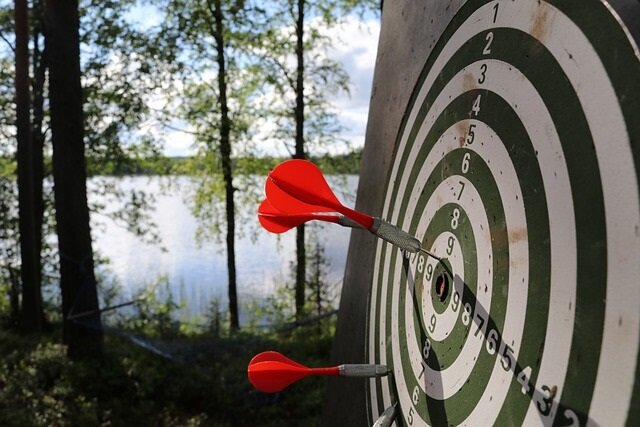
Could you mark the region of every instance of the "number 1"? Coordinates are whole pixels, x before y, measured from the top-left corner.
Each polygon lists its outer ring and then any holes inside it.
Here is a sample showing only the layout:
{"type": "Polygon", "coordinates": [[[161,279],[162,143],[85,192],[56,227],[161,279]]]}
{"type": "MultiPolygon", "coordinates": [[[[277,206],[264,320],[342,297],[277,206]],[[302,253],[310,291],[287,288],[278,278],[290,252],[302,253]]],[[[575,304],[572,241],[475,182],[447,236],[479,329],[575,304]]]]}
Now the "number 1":
{"type": "Polygon", "coordinates": [[[498,11],[499,7],[499,3],[496,3],[493,8],[494,10],[493,23],[495,23],[497,19],[498,11]]]}

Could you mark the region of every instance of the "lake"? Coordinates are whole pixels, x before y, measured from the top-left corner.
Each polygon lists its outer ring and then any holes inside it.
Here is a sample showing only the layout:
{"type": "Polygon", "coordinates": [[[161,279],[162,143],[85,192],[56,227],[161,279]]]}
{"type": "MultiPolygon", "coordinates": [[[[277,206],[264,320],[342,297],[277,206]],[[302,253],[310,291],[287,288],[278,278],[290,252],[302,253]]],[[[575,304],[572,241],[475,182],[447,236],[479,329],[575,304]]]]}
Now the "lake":
{"type": "MultiPolygon", "coordinates": [[[[149,217],[156,225],[163,249],[157,245],[146,243],[108,215],[92,212],[92,230],[94,238],[94,252],[110,261],[99,272],[120,286],[119,302],[130,299],[143,289],[148,288],[163,276],[167,283],[156,288],[157,295],[164,299],[170,294],[174,301],[183,303],[180,318],[189,319],[206,314],[213,300],[218,300],[225,310],[228,304],[227,291],[228,284],[225,237],[221,235],[219,241],[196,241],[198,222],[191,210],[193,204],[191,197],[196,185],[192,177],[106,177],[92,178],[89,183],[89,201],[103,205],[103,212],[116,212],[126,208],[121,201],[95,190],[110,186],[124,194],[143,190],[154,197],[149,217]]],[[[279,235],[272,234],[261,228],[255,213],[235,220],[243,227],[243,234],[236,237],[236,261],[239,302],[241,306],[241,320],[245,319],[244,305],[251,301],[264,299],[286,283],[292,284],[291,266],[295,258],[295,230],[279,235]]],[[[324,249],[328,264],[326,279],[330,283],[340,283],[343,275],[351,230],[332,224],[314,225],[309,233],[315,233],[324,249]]],[[[345,204],[353,206],[357,185],[358,176],[327,178],[345,204]]],[[[248,207],[250,212],[257,210],[257,205],[248,207]]]]}

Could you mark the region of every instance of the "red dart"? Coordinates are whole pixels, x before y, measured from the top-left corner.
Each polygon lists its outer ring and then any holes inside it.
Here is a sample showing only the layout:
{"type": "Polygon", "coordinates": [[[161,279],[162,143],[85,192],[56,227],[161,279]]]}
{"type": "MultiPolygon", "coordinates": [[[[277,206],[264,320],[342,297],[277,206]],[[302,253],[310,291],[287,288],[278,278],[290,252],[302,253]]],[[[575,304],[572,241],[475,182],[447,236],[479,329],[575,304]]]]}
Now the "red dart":
{"type": "Polygon", "coordinates": [[[263,392],[270,393],[274,393],[282,390],[291,384],[305,377],[312,375],[366,377],[371,377],[387,375],[388,371],[385,365],[342,365],[334,367],[314,368],[310,368],[298,363],[275,351],[266,351],[255,356],[250,362],[248,366],[248,378],[252,385],[257,389],[263,392]]]}
{"type": "MultiPolygon", "coordinates": [[[[371,229],[374,223],[374,217],[359,212],[345,206],[338,200],[326,181],[320,169],[311,162],[299,159],[292,159],[280,163],[268,176],[280,189],[299,201],[312,205],[318,206],[341,213],[367,229],[371,229]]],[[[267,184],[267,197],[277,209],[286,212],[290,207],[287,203],[280,206],[279,200],[269,192],[270,188],[267,184]]]]}
{"type": "MultiPolygon", "coordinates": [[[[308,161],[299,159],[291,159],[283,162],[276,166],[267,178],[265,189],[269,201],[276,211],[289,214],[328,212],[339,212],[345,216],[344,220],[337,221],[342,225],[353,226],[353,224],[342,224],[347,219],[358,224],[384,240],[406,251],[414,253],[419,251],[440,261],[442,259],[421,247],[421,242],[414,236],[378,217],[373,217],[344,206],[337,198],[329,186],[320,169],[314,164],[308,161]]],[[[280,223],[280,227],[272,227],[281,229],[286,225],[280,223]]]]}
{"type": "Polygon", "coordinates": [[[339,223],[341,216],[336,213],[322,212],[318,213],[314,212],[287,213],[283,213],[274,208],[267,198],[260,203],[258,210],[258,218],[262,226],[267,230],[274,233],[282,233],[288,230],[311,220],[320,220],[335,223],[339,223]]]}

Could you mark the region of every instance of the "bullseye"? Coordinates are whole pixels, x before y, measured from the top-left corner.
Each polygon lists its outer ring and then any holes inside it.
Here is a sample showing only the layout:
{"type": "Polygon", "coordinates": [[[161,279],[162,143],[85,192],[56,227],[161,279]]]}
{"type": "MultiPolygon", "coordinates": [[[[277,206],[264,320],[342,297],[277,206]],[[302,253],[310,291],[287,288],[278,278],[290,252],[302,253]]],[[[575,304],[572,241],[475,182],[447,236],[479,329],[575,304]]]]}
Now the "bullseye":
{"type": "Polygon", "coordinates": [[[449,290],[449,276],[444,273],[440,273],[437,277],[435,284],[435,290],[436,294],[440,300],[442,302],[446,300],[448,296],[449,290]]]}

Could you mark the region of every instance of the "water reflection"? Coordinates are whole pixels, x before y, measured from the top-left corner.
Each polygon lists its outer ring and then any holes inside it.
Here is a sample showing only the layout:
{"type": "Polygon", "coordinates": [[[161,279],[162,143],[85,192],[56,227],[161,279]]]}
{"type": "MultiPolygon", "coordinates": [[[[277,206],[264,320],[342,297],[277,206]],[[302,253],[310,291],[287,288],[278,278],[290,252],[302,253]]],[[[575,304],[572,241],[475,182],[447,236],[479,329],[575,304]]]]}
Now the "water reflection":
{"type": "MultiPolygon", "coordinates": [[[[185,302],[185,307],[181,315],[187,317],[206,314],[212,300],[217,297],[226,307],[227,279],[225,245],[221,242],[197,242],[195,236],[198,224],[191,212],[187,194],[192,194],[195,184],[189,177],[174,177],[171,187],[166,191],[169,177],[126,177],[122,178],[94,178],[90,183],[90,187],[104,185],[105,181],[123,191],[144,190],[155,195],[154,210],[150,217],[156,224],[166,252],[156,245],[145,243],[121,226],[101,215],[93,214],[92,219],[92,229],[94,236],[94,251],[109,259],[107,275],[115,279],[120,284],[123,298],[128,298],[157,280],[160,276],[167,276],[169,291],[176,302],[185,302]]],[[[291,232],[276,236],[260,229],[255,214],[249,217],[236,219],[245,227],[244,235],[236,239],[237,278],[240,302],[246,302],[251,298],[263,298],[269,295],[289,277],[290,265],[295,258],[295,233],[291,232]],[[256,237],[255,242],[251,237],[252,232],[256,237]]],[[[346,257],[350,230],[334,225],[327,225],[317,232],[329,263],[328,278],[332,283],[342,280],[346,257]]],[[[357,184],[357,176],[349,176],[340,180],[330,180],[336,189],[341,181],[344,185],[344,193],[355,195],[357,184]]],[[[121,210],[121,204],[92,192],[89,200],[105,205],[108,211],[121,210]]],[[[351,205],[354,201],[342,199],[351,205]]],[[[164,293],[161,286],[157,292],[164,293]]]]}

